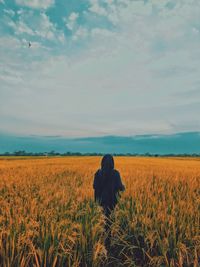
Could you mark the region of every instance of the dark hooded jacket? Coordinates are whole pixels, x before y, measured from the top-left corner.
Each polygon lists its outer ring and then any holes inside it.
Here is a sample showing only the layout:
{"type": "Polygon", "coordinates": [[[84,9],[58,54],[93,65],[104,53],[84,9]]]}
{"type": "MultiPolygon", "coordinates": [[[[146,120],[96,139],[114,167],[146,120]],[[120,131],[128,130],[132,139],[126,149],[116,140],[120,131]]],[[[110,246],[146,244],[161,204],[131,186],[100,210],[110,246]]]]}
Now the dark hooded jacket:
{"type": "Polygon", "coordinates": [[[94,190],[95,197],[95,201],[98,201],[101,206],[105,209],[114,209],[114,208],[117,203],[117,199],[119,191],[124,191],[125,189],[124,185],[122,184],[120,175],[118,171],[114,169],[114,161],[113,157],[109,154],[106,154],[102,159],[101,165],[101,169],[98,170],[95,174],[93,186],[94,190]]]}

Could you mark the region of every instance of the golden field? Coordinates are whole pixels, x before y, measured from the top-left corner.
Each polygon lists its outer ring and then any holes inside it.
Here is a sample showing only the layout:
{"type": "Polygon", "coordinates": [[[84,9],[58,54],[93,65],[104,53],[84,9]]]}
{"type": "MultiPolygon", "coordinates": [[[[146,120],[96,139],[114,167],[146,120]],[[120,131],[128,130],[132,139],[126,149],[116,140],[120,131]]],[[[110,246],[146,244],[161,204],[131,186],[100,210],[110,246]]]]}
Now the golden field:
{"type": "Polygon", "coordinates": [[[0,266],[53,266],[75,266],[184,266],[200,266],[200,160],[196,158],[165,158],[115,157],[115,167],[119,170],[126,189],[122,196],[113,216],[111,250],[107,253],[104,244],[104,217],[99,207],[94,203],[92,186],[94,173],[100,165],[101,157],[71,157],[49,158],[6,158],[0,157],[0,266]]]}

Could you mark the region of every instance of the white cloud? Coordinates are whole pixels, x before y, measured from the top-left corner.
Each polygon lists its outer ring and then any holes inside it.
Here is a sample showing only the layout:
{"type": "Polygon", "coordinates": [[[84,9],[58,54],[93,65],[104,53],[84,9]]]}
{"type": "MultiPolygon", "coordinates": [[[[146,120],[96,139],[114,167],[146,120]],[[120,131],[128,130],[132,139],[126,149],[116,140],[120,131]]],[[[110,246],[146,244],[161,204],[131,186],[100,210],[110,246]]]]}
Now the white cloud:
{"type": "Polygon", "coordinates": [[[65,17],[64,21],[66,22],[66,26],[69,30],[73,31],[75,26],[76,26],[77,23],[76,22],[79,16],[79,14],[75,12],[72,12],[68,18],[66,19],[65,17]]]}
{"type": "Polygon", "coordinates": [[[72,40],[77,41],[79,39],[83,39],[89,36],[89,32],[87,28],[80,26],[78,28],[73,35],[72,40]]]}
{"type": "Polygon", "coordinates": [[[20,8],[17,12],[18,15],[21,15],[27,12],[25,10],[21,8],[21,10],[20,8]]]}
{"type": "Polygon", "coordinates": [[[8,19],[7,24],[9,26],[13,29],[16,35],[24,36],[25,35],[29,35],[33,37],[39,37],[47,40],[56,41],[54,42],[60,41],[62,44],[65,40],[65,37],[63,32],[56,29],[56,26],[51,22],[49,18],[44,12],[40,12],[39,14],[36,14],[31,11],[25,13],[22,9],[21,11],[18,20],[14,22],[12,19],[8,19]]]}
{"type": "Polygon", "coordinates": [[[108,37],[113,36],[116,34],[111,31],[106,29],[98,28],[93,28],[91,31],[91,35],[94,37],[102,37],[100,36],[104,37],[108,37]]]}
{"type": "Polygon", "coordinates": [[[79,16],[79,14],[75,12],[72,12],[69,17],[70,22],[71,21],[75,21],[79,16]]]}
{"type": "MultiPolygon", "coordinates": [[[[33,134],[61,134],[70,136],[77,135],[121,134],[128,135],[146,133],[167,133],[183,130],[200,130],[199,119],[200,105],[199,100],[199,79],[200,67],[199,60],[200,56],[199,47],[200,37],[197,32],[199,17],[196,6],[181,0],[172,8],[165,7],[166,1],[157,1],[144,3],[143,1],[113,1],[105,0],[104,3],[109,3],[109,7],[105,7],[108,18],[116,23],[114,29],[108,29],[102,25],[77,25],[73,30],[72,40],[79,40],[77,51],[73,46],[74,42],[69,44],[73,47],[69,51],[67,45],[60,52],[60,56],[46,52],[46,55],[40,48],[33,50],[21,49],[21,42],[0,40],[1,54],[1,67],[6,69],[6,72],[1,71],[1,115],[13,117],[22,122],[31,122],[29,127],[21,127],[22,131],[33,134]],[[82,39],[87,42],[83,49],[80,44],[82,39]],[[10,43],[9,51],[1,48],[6,47],[6,43],[10,43]]],[[[52,32],[55,38],[57,33],[55,27],[44,13],[30,28],[40,36],[47,36],[48,31],[52,32]]],[[[11,122],[6,128],[15,131],[11,122]]],[[[73,14],[72,21],[78,19],[73,14]]],[[[94,0],[94,5],[101,3],[94,0]]],[[[25,16],[22,21],[26,22],[25,16]]]]}
{"type": "Polygon", "coordinates": [[[61,43],[65,43],[66,39],[65,34],[62,32],[61,31],[58,35],[58,39],[61,43]]]}
{"type": "Polygon", "coordinates": [[[192,31],[194,34],[199,34],[200,33],[199,28],[198,30],[195,26],[194,28],[193,26],[192,31]]]}
{"type": "Polygon", "coordinates": [[[42,8],[46,9],[53,5],[54,4],[54,0],[15,0],[18,5],[26,6],[32,8],[38,9],[42,8]]]}
{"type": "Polygon", "coordinates": [[[14,29],[15,33],[15,34],[19,35],[25,33],[30,35],[34,35],[34,34],[33,30],[26,25],[23,21],[20,21],[16,22],[16,23],[11,20],[11,21],[8,22],[8,26],[12,27],[14,29]]]}
{"type": "Polygon", "coordinates": [[[39,17],[35,20],[35,22],[32,26],[36,35],[42,37],[42,38],[57,42],[58,41],[60,41],[62,44],[65,40],[65,37],[62,31],[61,30],[57,30],[56,25],[51,22],[49,16],[48,16],[43,12],[41,12],[39,17]]]}
{"type": "Polygon", "coordinates": [[[11,9],[4,9],[4,11],[3,9],[4,13],[9,14],[7,15],[14,16],[15,14],[15,12],[11,9]]]}
{"type": "Polygon", "coordinates": [[[2,52],[2,49],[7,48],[7,49],[11,49],[15,50],[19,48],[20,46],[20,41],[16,38],[9,36],[3,37],[5,36],[1,36],[0,39],[0,45],[1,49],[0,52],[2,52]]]}
{"type": "Polygon", "coordinates": [[[90,11],[97,14],[102,16],[106,16],[107,14],[107,12],[105,8],[100,5],[98,0],[93,0],[89,1],[91,2],[91,7],[90,5],[89,11],[90,11]]]}
{"type": "Polygon", "coordinates": [[[51,22],[50,22],[49,18],[45,13],[41,13],[39,18],[37,22],[36,21],[35,30],[36,34],[44,38],[50,39],[50,40],[54,39],[56,29],[55,28],[54,24],[51,22]]]}

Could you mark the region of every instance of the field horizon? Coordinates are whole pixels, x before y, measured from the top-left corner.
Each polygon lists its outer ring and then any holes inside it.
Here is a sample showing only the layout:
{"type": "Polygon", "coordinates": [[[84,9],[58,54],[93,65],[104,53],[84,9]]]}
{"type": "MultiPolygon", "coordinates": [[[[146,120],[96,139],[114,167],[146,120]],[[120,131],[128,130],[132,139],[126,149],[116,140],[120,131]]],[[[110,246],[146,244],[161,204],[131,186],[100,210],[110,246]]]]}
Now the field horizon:
{"type": "Polygon", "coordinates": [[[77,157],[17,158],[0,158],[0,252],[0,266],[4,267],[47,266],[61,267],[122,266],[159,266],[177,267],[192,266],[198,267],[200,263],[200,231],[199,227],[200,213],[199,207],[200,193],[200,181],[199,177],[200,169],[200,158],[156,158],[134,157],[115,157],[115,167],[120,171],[123,182],[126,188],[112,216],[111,230],[112,234],[110,251],[106,250],[104,243],[105,235],[104,229],[105,219],[101,209],[94,201],[94,195],[92,186],[94,174],[100,165],[101,157],[77,157]]]}

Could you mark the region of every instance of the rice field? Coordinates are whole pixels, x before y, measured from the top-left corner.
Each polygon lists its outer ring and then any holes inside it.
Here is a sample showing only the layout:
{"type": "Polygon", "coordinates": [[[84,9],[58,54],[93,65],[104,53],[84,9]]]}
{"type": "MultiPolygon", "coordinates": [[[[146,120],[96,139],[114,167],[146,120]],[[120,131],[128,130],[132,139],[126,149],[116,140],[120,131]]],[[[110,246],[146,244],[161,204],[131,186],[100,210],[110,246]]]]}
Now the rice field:
{"type": "Polygon", "coordinates": [[[95,172],[100,165],[101,157],[71,157],[49,158],[2,158],[0,160],[0,266],[6,267],[17,266],[49,266],[56,267],[65,266],[69,267],[88,266],[192,266],[200,266],[200,160],[196,158],[165,158],[115,157],[115,166],[120,172],[127,191],[123,193],[112,217],[112,236],[110,252],[105,249],[104,242],[105,237],[104,226],[105,221],[100,207],[93,201],[93,177],[95,172]]]}

